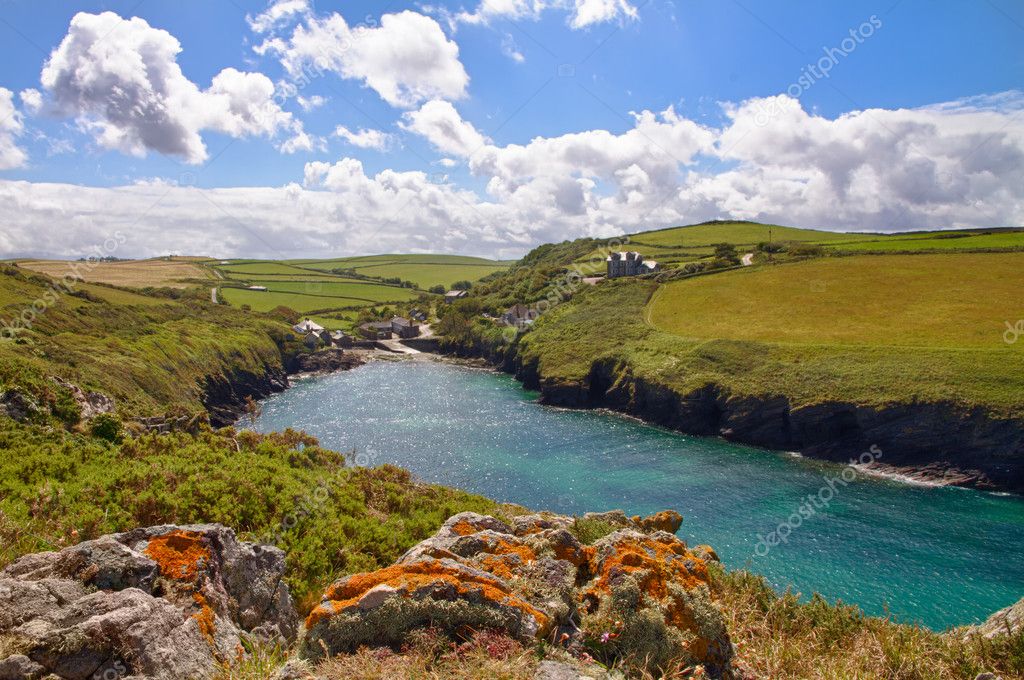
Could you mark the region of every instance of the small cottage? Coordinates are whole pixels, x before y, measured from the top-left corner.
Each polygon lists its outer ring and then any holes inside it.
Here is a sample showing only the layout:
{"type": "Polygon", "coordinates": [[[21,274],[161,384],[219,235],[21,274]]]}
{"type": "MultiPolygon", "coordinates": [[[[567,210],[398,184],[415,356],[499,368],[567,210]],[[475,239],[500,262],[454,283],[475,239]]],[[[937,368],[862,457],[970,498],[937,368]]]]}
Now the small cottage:
{"type": "Polygon", "coordinates": [[[536,309],[531,309],[522,304],[516,304],[506,310],[506,312],[502,315],[501,320],[505,324],[518,327],[522,327],[526,325],[532,324],[539,314],[536,309]]]}
{"type": "Polygon", "coordinates": [[[358,329],[361,336],[369,340],[384,340],[391,339],[393,330],[391,322],[371,322],[360,325],[358,329]]]}
{"type": "Polygon", "coordinates": [[[450,304],[455,301],[463,298],[467,296],[468,292],[464,290],[452,290],[445,293],[444,300],[444,304],[450,304]]]}
{"type": "Polygon", "coordinates": [[[318,334],[324,331],[325,328],[307,318],[304,321],[292,327],[295,332],[296,333],[304,336],[311,333],[315,333],[318,334]]]}
{"type": "Polygon", "coordinates": [[[420,332],[418,325],[405,318],[396,316],[391,321],[391,326],[392,332],[400,338],[413,338],[419,336],[420,332]]]}

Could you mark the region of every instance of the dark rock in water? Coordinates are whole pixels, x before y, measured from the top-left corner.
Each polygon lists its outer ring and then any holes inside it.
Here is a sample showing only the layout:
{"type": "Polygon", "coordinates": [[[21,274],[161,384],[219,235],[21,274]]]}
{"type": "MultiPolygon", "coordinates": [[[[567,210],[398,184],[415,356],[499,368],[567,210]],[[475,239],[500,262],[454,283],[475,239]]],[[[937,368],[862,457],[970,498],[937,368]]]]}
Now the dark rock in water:
{"type": "Polygon", "coordinates": [[[49,674],[73,679],[103,676],[168,679],[213,677],[224,663],[233,662],[243,653],[242,638],[256,638],[292,642],[296,638],[298,621],[287,586],[283,583],[284,553],[277,548],[239,542],[232,530],[219,525],[165,525],[105,536],[59,551],[24,556],[0,572],[0,632],[10,656],[0,661],[0,677],[33,678],[49,674]]]}
{"type": "Polygon", "coordinates": [[[287,366],[289,373],[326,373],[355,368],[365,363],[365,359],[360,355],[335,348],[330,348],[311,353],[298,354],[287,366]]]}
{"type": "Polygon", "coordinates": [[[217,427],[232,425],[244,414],[248,398],[261,399],[288,388],[288,377],[280,366],[264,365],[262,371],[257,372],[237,370],[225,375],[207,376],[204,388],[203,404],[209,413],[211,424],[217,427]]]}

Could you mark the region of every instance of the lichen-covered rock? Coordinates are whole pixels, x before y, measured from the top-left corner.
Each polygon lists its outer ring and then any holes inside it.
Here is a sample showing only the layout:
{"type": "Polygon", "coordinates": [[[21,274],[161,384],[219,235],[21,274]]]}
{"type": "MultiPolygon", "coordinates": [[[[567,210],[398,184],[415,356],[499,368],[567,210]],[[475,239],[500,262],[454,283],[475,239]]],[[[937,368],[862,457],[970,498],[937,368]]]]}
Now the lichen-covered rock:
{"type": "Polygon", "coordinates": [[[495,628],[520,639],[541,637],[565,646],[569,653],[581,654],[604,630],[609,660],[624,658],[656,666],[680,659],[705,668],[715,678],[728,672],[732,649],[722,616],[711,600],[706,559],[715,553],[709,547],[694,553],[668,529],[677,530],[682,518],[671,510],[635,520],[617,511],[588,515],[583,518],[620,528],[592,545],[583,545],[570,530],[577,525],[573,518],[547,514],[525,515],[506,522],[471,512],[453,516],[433,535],[408,551],[393,567],[347,577],[332,584],[307,620],[300,656],[311,660],[354,650],[363,645],[399,647],[413,629],[432,626],[456,635],[467,629],[495,628]]]}
{"type": "Polygon", "coordinates": [[[621,529],[596,542],[591,566],[593,579],[583,587],[582,597],[586,604],[586,613],[594,617],[594,623],[615,636],[615,645],[627,654],[664,661],[681,656],[695,663],[704,665],[715,677],[728,670],[732,648],[722,615],[711,601],[706,563],[673,534],[663,531],[647,534],[629,529],[621,529]]]}
{"type": "Polygon", "coordinates": [[[632,517],[634,523],[642,530],[647,532],[662,531],[675,534],[681,526],[683,519],[681,515],[677,512],[672,510],[664,510],[644,518],[637,516],[632,517]]]}
{"type": "Polygon", "coordinates": [[[363,645],[399,645],[410,630],[432,626],[454,633],[465,627],[472,629],[499,629],[521,639],[529,639],[545,632],[551,623],[548,616],[513,592],[508,583],[492,574],[452,560],[424,557],[373,572],[345,577],[328,587],[321,603],[312,611],[306,621],[307,630],[302,647],[302,657],[317,660],[326,652],[332,654],[353,651],[363,645]]]}
{"type": "Polygon", "coordinates": [[[247,635],[294,640],[298,623],[288,590],[281,580],[284,569],[283,553],[275,548],[239,542],[231,530],[219,525],[172,526],[166,525],[106,536],[55,552],[26,555],[0,572],[0,636],[17,641],[15,653],[0,661],[0,669],[31,668],[42,673],[70,679],[111,676],[146,678],[204,678],[213,676],[223,663],[235,661],[242,652],[241,639],[247,635]],[[26,666],[22,656],[36,666],[26,666]]]}

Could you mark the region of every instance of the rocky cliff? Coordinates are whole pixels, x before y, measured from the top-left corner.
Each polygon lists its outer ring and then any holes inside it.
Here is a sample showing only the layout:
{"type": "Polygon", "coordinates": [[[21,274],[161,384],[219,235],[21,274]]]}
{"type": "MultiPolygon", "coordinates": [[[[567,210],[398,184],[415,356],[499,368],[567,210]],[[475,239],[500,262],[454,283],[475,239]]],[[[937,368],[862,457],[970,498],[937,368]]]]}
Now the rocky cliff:
{"type": "Polygon", "coordinates": [[[522,357],[516,345],[492,346],[482,342],[457,346],[448,345],[446,350],[461,357],[483,357],[503,371],[514,374],[527,389],[540,391],[542,403],[569,408],[607,408],[625,413],[648,422],[693,435],[719,436],[732,441],[778,450],[795,451],[810,457],[846,463],[874,447],[883,452],[869,465],[881,474],[892,473],[930,483],[1024,492],[1024,418],[997,417],[979,408],[967,408],[955,403],[897,403],[871,407],[850,402],[828,401],[808,406],[793,406],[785,395],[735,396],[714,383],[685,394],[636,374],[628,362],[605,358],[594,361],[588,374],[581,380],[568,381],[547,377],[535,357],[522,357]]]}

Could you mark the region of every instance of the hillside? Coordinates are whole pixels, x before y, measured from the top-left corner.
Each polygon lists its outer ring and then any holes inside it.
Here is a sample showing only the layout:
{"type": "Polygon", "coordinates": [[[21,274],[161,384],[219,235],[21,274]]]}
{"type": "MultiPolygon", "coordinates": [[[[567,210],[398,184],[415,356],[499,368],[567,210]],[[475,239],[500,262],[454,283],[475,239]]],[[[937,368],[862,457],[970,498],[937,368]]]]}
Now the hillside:
{"type": "Polygon", "coordinates": [[[601,242],[587,241],[540,248],[511,270],[478,289],[444,323],[452,348],[462,353],[486,355],[516,373],[550,403],[574,407],[609,406],[689,433],[718,435],[748,443],[842,461],[873,443],[893,452],[885,462],[936,481],[1024,489],[1024,350],[1024,345],[1004,341],[1004,333],[1022,314],[1016,303],[1024,278],[1018,243],[1024,231],[999,232],[1003,250],[994,253],[989,242],[973,251],[931,250],[933,243],[965,242],[989,236],[950,237],[944,233],[880,236],[841,234],[771,227],[772,233],[821,246],[818,250],[793,247],[770,251],[755,249],[770,227],[745,223],[719,223],[636,234],[627,246],[713,248],[712,243],[731,243],[738,254],[749,248],[758,254],[751,267],[708,268],[695,275],[672,269],[643,278],[568,285],[564,271],[602,249],[601,242]],[[523,335],[473,316],[476,309],[494,314],[516,302],[535,304],[542,300],[539,318],[523,335]],[[920,244],[922,250],[903,254],[864,249],[856,257],[840,250],[846,242],[920,244]]]}
{"type": "MultiPolygon", "coordinates": [[[[1007,678],[1024,677],[1024,633],[988,639],[936,632],[865,616],[854,608],[774,593],[759,576],[721,570],[710,547],[691,547],[657,529],[678,529],[678,515],[663,513],[643,520],[608,514],[577,518],[537,515],[456,490],[420,483],[400,469],[350,467],[348,455],[323,449],[308,435],[290,431],[269,435],[207,425],[203,408],[219,406],[209,396],[243,398],[277,388],[288,345],[281,342],[282,320],[208,303],[205,288],[163,297],[92,284],[54,296],[54,281],[14,267],[0,269],[0,308],[4,319],[31,318],[31,322],[0,337],[0,568],[0,600],[33,584],[48,561],[61,566],[48,582],[86,603],[105,602],[103,635],[84,627],[72,601],[52,602],[43,594],[3,605],[27,620],[43,614],[67,624],[67,635],[44,639],[13,633],[0,617],[0,658],[28,654],[50,665],[100,654],[138,672],[166,645],[176,646],[171,664],[201,664],[220,679],[269,680],[291,658],[293,677],[339,678],[448,677],[530,679],[543,669],[605,678],[604,663],[631,677],[690,678],[723,673],[722,659],[731,656],[732,677],[835,677],[968,678],[993,669],[1007,678]],[[227,530],[208,526],[200,544],[195,523],[219,522],[235,529],[241,538],[277,545],[244,554],[260,556],[245,580],[218,585],[260,597],[259,571],[268,569],[274,554],[300,614],[312,612],[306,631],[335,646],[336,656],[317,663],[318,647],[305,647],[312,665],[295,665],[299,647],[246,639],[241,656],[217,662],[203,639],[219,644],[235,624],[250,630],[260,622],[205,594],[228,573],[227,530]],[[331,597],[374,583],[445,591],[469,586],[453,603],[442,599],[430,619],[398,615],[357,633],[368,648],[350,649],[344,628],[322,623],[321,593],[331,597]],[[538,616],[568,617],[584,585],[599,608],[584,611],[574,637],[549,640],[511,626],[505,592],[537,604],[538,616]],[[116,644],[144,597],[176,607],[167,625],[195,628],[187,648],[177,636],[138,637],[164,619],[145,617],[131,629],[137,653],[124,659],[116,644]],[[97,577],[135,579],[154,563],[118,547],[117,563],[103,561],[116,531],[120,537],[153,536],[161,579],[144,593],[97,577]],[[640,563],[657,574],[641,607],[629,605],[632,590],[604,585],[620,564],[634,571],[640,563]],[[419,542],[421,551],[444,549],[460,556],[450,572],[400,566],[403,554],[419,542]],[[466,532],[465,511],[494,515],[466,532]],[[485,622],[490,628],[445,627],[447,622],[485,622]],[[220,566],[187,561],[208,553],[220,566]],[[32,300],[46,301],[34,315],[24,316],[32,300]],[[567,604],[549,599],[552,592],[573,595],[567,604]],[[704,647],[726,638],[737,647],[704,647]],[[578,574],[561,586],[559,573],[578,574]],[[505,613],[497,619],[481,603],[505,613]]],[[[639,315],[650,283],[627,282],[588,290],[618,309],[634,298],[639,315]]],[[[582,296],[558,313],[592,315],[594,300],[582,296]]],[[[560,356],[570,373],[593,348],[582,343],[580,357],[560,356]]],[[[574,247],[542,251],[570,254],[574,247]]]]}

